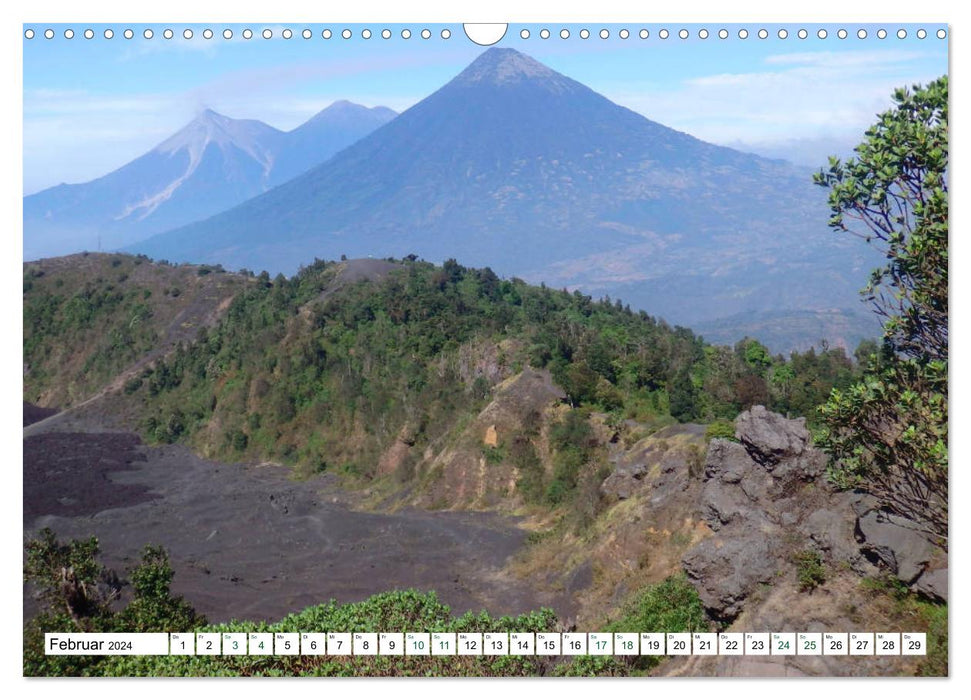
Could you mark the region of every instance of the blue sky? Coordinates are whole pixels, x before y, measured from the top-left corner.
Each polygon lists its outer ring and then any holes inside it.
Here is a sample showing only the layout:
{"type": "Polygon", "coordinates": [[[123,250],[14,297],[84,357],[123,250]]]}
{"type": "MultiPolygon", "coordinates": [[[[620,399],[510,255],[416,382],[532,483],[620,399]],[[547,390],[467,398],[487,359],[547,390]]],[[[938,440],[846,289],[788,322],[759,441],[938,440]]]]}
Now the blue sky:
{"type": "MultiPolygon", "coordinates": [[[[283,130],[295,127],[338,98],[404,110],[449,81],[484,49],[467,39],[460,24],[220,25],[59,25],[24,25],[36,32],[33,39],[24,39],[24,189],[26,194],[63,182],[81,182],[105,174],[152,148],[207,107],[236,118],[257,118],[283,130]],[[53,40],[41,36],[48,26],[56,31],[53,40]],[[353,32],[350,40],[339,37],[345,26],[353,32]],[[212,40],[202,37],[207,26],[215,31],[212,40]],[[90,26],[95,38],[85,39],[81,33],[90,26]],[[250,40],[241,36],[247,26],[255,33],[250,40]],[[332,39],[320,38],[325,27],[333,31],[332,39]],[[125,39],[122,32],[130,26],[135,38],[125,39]],[[166,27],[175,31],[172,39],[162,37],[166,27]],[[294,33],[289,40],[280,35],[286,27],[294,33]],[[146,27],[154,32],[152,40],[142,37],[146,27]],[[221,35],[227,27],[234,33],[229,41],[221,35]],[[304,28],[312,30],[312,39],[301,38],[304,28]],[[426,40],[419,34],[426,26],[432,35],[426,40]],[[102,35],[107,27],[115,33],[110,40],[102,35]],[[380,37],[386,27],[393,33],[390,39],[380,37]],[[272,39],[262,39],[263,29],[272,31],[272,39]],[[186,27],[194,33],[190,40],[182,36],[186,27]],[[72,39],[64,38],[66,28],[75,31],[72,39]]],[[[824,161],[827,152],[845,152],[857,143],[876,113],[886,108],[894,86],[925,82],[947,72],[948,41],[935,37],[940,25],[885,25],[892,32],[882,40],[876,34],[883,25],[779,24],[708,25],[709,37],[698,38],[699,25],[512,24],[498,45],[516,48],[649,118],[707,140],[810,164],[824,161]],[[742,25],[750,32],[747,40],[737,37],[742,25]],[[846,40],[836,37],[840,27],[850,32],[846,40]],[[722,26],[730,33],[726,40],[716,36],[722,26]],[[677,37],[682,26],[690,32],[687,40],[677,37]],[[908,34],[903,40],[894,34],[901,26],[908,34]],[[756,35],[762,26],[769,32],[765,40],[756,35]],[[927,30],[927,38],[917,38],[918,28],[927,30]],[[804,40],[797,36],[802,27],[809,33],[804,40]],[[868,33],[864,40],[856,35],[861,27],[868,33]],[[820,28],[827,31],[826,39],[816,37],[820,28]]]]}

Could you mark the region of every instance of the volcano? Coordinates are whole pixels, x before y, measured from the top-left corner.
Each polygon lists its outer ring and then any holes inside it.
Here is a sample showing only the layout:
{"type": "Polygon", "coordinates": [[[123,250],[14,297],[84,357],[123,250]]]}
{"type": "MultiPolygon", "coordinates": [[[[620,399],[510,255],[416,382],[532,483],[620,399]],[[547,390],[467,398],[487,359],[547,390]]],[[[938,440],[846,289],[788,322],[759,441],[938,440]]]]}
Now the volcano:
{"type": "Polygon", "coordinates": [[[828,232],[825,193],[812,185],[809,170],[710,144],[650,120],[513,49],[491,48],[440,89],[328,161],[284,185],[215,217],[154,237],[131,249],[154,257],[289,273],[316,258],[418,255],[435,262],[454,257],[464,264],[491,267],[501,274],[617,297],[680,324],[750,312],[849,307],[857,304],[857,290],[870,267],[864,250],[828,232]]]}

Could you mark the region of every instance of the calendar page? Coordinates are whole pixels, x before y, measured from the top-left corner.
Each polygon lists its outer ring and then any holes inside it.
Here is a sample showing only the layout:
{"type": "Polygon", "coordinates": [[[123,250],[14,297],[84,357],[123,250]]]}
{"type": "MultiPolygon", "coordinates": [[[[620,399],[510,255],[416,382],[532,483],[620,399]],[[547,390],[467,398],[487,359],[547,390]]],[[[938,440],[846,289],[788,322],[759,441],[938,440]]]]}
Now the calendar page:
{"type": "Polygon", "coordinates": [[[403,677],[947,677],[948,669],[948,405],[949,26],[944,20],[891,22],[878,13],[853,21],[672,21],[597,19],[594,6],[585,20],[506,22],[328,20],[325,7],[280,22],[196,21],[32,21],[22,22],[23,534],[23,676],[314,676],[403,677]]]}

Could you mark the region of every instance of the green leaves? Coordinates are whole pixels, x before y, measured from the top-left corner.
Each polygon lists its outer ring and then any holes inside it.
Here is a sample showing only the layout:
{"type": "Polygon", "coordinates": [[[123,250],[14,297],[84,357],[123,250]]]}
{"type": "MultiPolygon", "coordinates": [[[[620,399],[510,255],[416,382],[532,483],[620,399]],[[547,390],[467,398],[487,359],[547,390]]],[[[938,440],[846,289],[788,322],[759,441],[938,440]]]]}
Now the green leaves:
{"type": "Polygon", "coordinates": [[[948,451],[947,371],[948,353],[948,80],[946,75],[924,87],[894,91],[894,108],[882,114],[856,150],[857,156],[842,164],[831,158],[829,169],[814,176],[815,183],[830,188],[831,226],[881,246],[887,257],[886,265],[873,271],[863,294],[884,320],[884,353],[872,356],[863,380],[845,391],[835,391],[819,410],[825,424],[819,441],[837,460],[830,470],[831,480],[841,487],[861,487],[879,498],[884,508],[911,519],[946,550],[948,530],[947,500],[948,451]]]}
{"type": "Polygon", "coordinates": [[[888,263],[874,272],[871,300],[880,315],[901,319],[888,334],[897,351],[912,357],[941,358],[947,357],[947,189],[948,147],[947,110],[948,80],[946,75],[923,88],[901,89],[894,93],[895,108],[881,114],[878,123],[866,132],[867,139],[856,149],[857,156],[842,163],[832,157],[828,169],[815,174],[814,183],[830,188],[829,204],[833,212],[830,227],[857,235],[885,251],[888,263]]]}
{"type": "Polygon", "coordinates": [[[206,622],[180,597],[173,597],[169,591],[173,575],[166,550],[157,546],[144,547],[141,563],[131,571],[132,599],[122,611],[115,611],[111,605],[119,596],[123,583],[116,575],[98,562],[99,547],[97,538],[61,543],[51,529],[46,528],[25,545],[24,581],[33,584],[47,608],[25,626],[24,674],[43,676],[68,675],[99,675],[107,657],[47,657],[44,652],[44,633],[76,631],[89,632],[151,632],[190,631],[206,622]]]}
{"type": "MultiPolygon", "coordinates": [[[[709,624],[697,591],[688,581],[682,572],[669,577],[658,583],[646,586],[636,593],[625,605],[622,616],[606,625],[604,632],[648,632],[662,630],[666,632],[685,632],[708,631],[709,624]]],[[[660,662],[660,657],[638,657],[636,663],[644,669],[650,669],[660,662]]]]}

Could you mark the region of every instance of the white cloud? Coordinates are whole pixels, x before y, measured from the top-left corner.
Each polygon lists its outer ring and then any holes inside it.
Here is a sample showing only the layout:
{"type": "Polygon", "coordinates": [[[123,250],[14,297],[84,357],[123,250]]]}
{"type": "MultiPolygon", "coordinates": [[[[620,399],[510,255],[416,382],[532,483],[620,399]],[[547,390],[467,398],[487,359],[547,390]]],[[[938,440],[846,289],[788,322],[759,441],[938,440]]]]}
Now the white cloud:
{"type": "Polygon", "coordinates": [[[917,51],[897,50],[884,50],[880,51],[864,51],[842,52],[823,51],[815,52],[801,52],[771,55],[767,57],[764,62],[770,65],[797,65],[833,68],[844,70],[849,67],[884,67],[908,62],[927,57],[926,53],[917,51]]]}
{"type": "Polygon", "coordinates": [[[732,141],[721,144],[745,152],[754,153],[769,158],[786,160],[795,164],[817,169],[826,165],[828,157],[832,155],[845,159],[853,155],[853,150],[861,140],[859,132],[850,132],[841,136],[833,135],[810,138],[803,138],[768,140],[748,142],[744,141],[732,141]]]}
{"type": "Polygon", "coordinates": [[[939,76],[914,64],[925,54],[905,51],[834,52],[782,54],[768,57],[766,69],[752,72],[715,74],[686,80],[675,90],[645,84],[638,89],[628,86],[605,94],[613,100],[664,124],[716,143],[781,141],[795,139],[846,138],[848,133],[861,134],[873,121],[875,115],[890,107],[893,88],[934,79],[939,76]]]}

